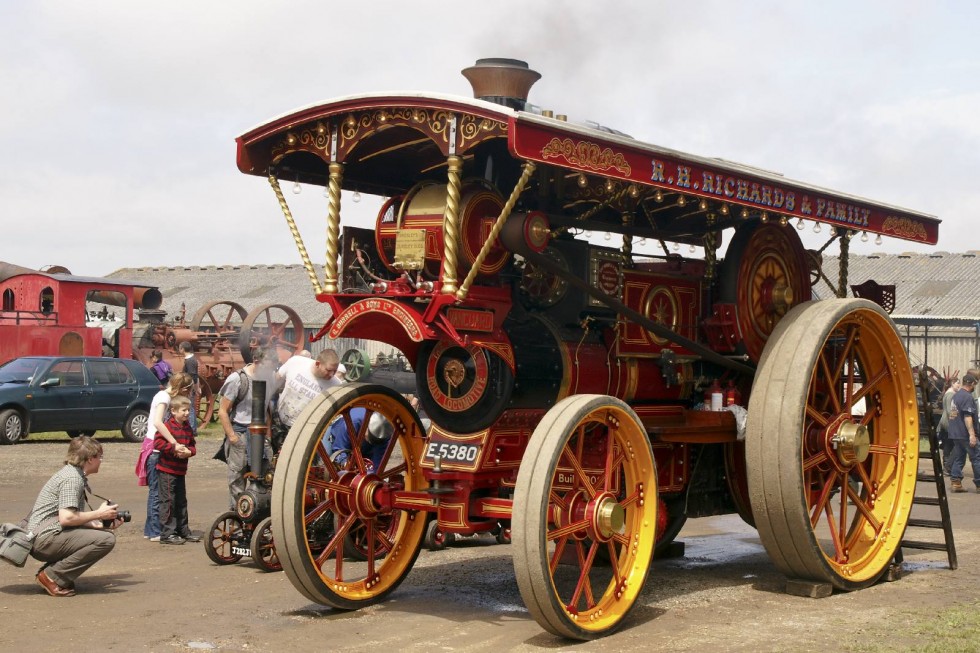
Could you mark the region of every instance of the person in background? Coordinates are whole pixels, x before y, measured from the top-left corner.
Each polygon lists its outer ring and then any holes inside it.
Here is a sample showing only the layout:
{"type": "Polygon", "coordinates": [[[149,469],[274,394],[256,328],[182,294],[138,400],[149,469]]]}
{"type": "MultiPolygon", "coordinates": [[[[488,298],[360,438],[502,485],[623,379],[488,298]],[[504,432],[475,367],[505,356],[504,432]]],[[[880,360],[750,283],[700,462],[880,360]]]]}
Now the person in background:
{"type": "Polygon", "coordinates": [[[161,526],[159,510],[159,487],[156,467],[159,460],[159,451],[155,445],[155,438],[159,432],[167,442],[176,445],[177,441],[169,431],[165,423],[172,400],[178,396],[189,397],[193,384],[190,375],[183,373],[178,373],[171,376],[167,388],[156,393],[151,401],[147,432],[144,438],[136,467],[136,473],[139,485],[148,486],[147,514],[144,530],[144,538],[155,542],[160,540],[161,526]]]}
{"type": "Polygon", "coordinates": [[[234,510],[238,495],[245,491],[245,482],[243,472],[248,460],[248,452],[250,447],[248,427],[252,418],[252,381],[261,380],[266,382],[267,394],[267,404],[275,385],[275,373],[265,364],[266,354],[264,349],[259,348],[252,351],[252,362],[227,377],[219,392],[219,420],[225,435],[223,444],[224,458],[228,467],[228,480],[230,503],[230,509],[234,510]]]}
{"type": "MultiPolygon", "coordinates": [[[[369,471],[378,470],[394,430],[394,425],[380,413],[374,411],[368,421],[368,426],[360,447],[361,454],[370,461],[369,471]]],[[[345,467],[351,454],[352,444],[352,433],[348,432],[346,422],[342,417],[335,420],[329,427],[326,437],[327,453],[339,468],[345,467]]],[[[355,434],[360,432],[367,413],[366,408],[356,407],[349,411],[351,426],[355,434]]]]}
{"type": "Polygon", "coordinates": [[[184,355],[183,372],[189,374],[193,381],[193,386],[192,391],[189,397],[191,401],[192,410],[190,416],[190,422],[192,430],[196,436],[197,430],[197,421],[196,408],[198,404],[197,399],[200,395],[199,363],[195,356],[192,344],[188,341],[180,342],[179,351],[184,355]]]}
{"type": "Polygon", "coordinates": [[[977,378],[967,373],[962,380],[962,387],[953,397],[949,421],[949,439],[953,441],[952,460],[950,478],[953,492],[966,492],[962,485],[963,469],[968,453],[973,467],[975,490],[980,494],[980,449],[977,438],[977,404],[972,395],[977,383],[977,378]]]}
{"type": "Polygon", "coordinates": [[[166,385],[173,373],[173,368],[163,358],[163,353],[159,350],[153,350],[150,359],[150,369],[159,380],[162,386],[166,385]]]}
{"type": "Polygon", "coordinates": [[[339,381],[343,383],[347,382],[346,376],[347,372],[347,368],[343,363],[339,363],[337,369],[336,373],[336,377],[339,381]]]}
{"type": "Polygon", "coordinates": [[[51,597],[70,597],[76,595],[75,580],[113,549],[116,541],[114,530],[123,522],[118,517],[117,506],[104,500],[98,509],[83,510],[87,502],[88,477],[99,472],[103,456],[102,444],[89,436],[80,436],[71,440],[64,466],[49,479],[42,488],[28,517],[28,530],[36,535],[30,556],[45,563],[37,573],[36,580],[51,597]]]}
{"type": "Polygon", "coordinates": [[[188,464],[186,460],[196,454],[196,441],[189,423],[191,404],[187,397],[177,395],[171,402],[171,416],[165,423],[166,430],[177,440],[177,445],[173,444],[159,431],[156,436],[155,446],[160,452],[157,468],[159,482],[161,531],[160,544],[181,545],[187,541],[200,542],[202,537],[193,534],[189,527],[189,522],[185,478],[188,464]]]}
{"type": "Polygon", "coordinates": [[[952,456],[953,442],[948,436],[949,419],[953,396],[961,387],[960,379],[955,379],[946,390],[942,398],[943,409],[939,424],[937,428],[937,440],[941,448],[943,470],[946,476],[951,475],[952,456]]]}
{"type": "Polygon", "coordinates": [[[313,359],[297,355],[289,358],[276,372],[276,387],[279,391],[276,406],[275,418],[272,425],[273,449],[276,453],[289,430],[305,407],[314,399],[342,382],[336,376],[339,364],[339,357],[334,349],[324,349],[313,359]]]}

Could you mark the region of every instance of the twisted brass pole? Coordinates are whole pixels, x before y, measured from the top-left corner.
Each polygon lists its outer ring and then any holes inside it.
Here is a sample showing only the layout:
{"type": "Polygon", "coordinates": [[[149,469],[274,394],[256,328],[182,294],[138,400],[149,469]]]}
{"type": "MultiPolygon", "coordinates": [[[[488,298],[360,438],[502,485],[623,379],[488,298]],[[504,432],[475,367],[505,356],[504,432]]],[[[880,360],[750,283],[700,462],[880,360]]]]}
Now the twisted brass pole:
{"type": "Polygon", "coordinates": [[[342,163],[329,163],[328,206],[326,241],[325,284],[325,292],[334,293],[338,292],[338,271],[337,260],[339,244],[340,200],[344,167],[342,163]]]}
{"type": "Polygon", "coordinates": [[[838,297],[843,298],[847,296],[848,286],[848,275],[849,255],[850,233],[846,230],[841,230],[840,243],[839,272],[839,283],[837,291],[838,297]]]}
{"type": "Polygon", "coordinates": [[[298,250],[305,269],[310,279],[316,294],[321,294],[322,290],[317,275],[290,210],[287,204],[279,183],[274,174],[270,173],[268,177],[269,182],[275,193],[288,226],[298,250]]]}
{"type": "Polygon", "coordinates": [[[462,285],[456,293],[457,300],[461,301],[465,299],[472,284],[479,270],[497,239],[507,219],[533,173],[536,166],[532,161],[525,161],[522,174],[496,220],[489,235],[482,245],[480,250],[462,285]]]}
{"type": "Polygon", "coordinates": [[[443,265],[442,294],[454,294],[457,289],[458,240],[459,236],[459,208],[461,193],[461,185],[460,176],[463,166],[463,158],[456,155],[450,155],[447,160],[448,166],[447,199],[443,223],[444,254],[443,265]]]}

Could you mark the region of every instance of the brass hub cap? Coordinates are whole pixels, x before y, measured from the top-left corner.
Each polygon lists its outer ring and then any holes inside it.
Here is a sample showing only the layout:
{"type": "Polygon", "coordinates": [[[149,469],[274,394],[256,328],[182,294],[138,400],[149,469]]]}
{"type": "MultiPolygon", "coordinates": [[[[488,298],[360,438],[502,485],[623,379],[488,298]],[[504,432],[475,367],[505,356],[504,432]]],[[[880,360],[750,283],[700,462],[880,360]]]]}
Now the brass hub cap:
{"type": "Polygon", "coordinates": [[[868,458],[870,447],[870,435],[867,426],[844,421],[840,426],[836,434],[831,440],[836,449],[837,457],[841,464],[849,466],[862,463],[868,458]]]}
{"type": "Polygon", "coordinates": [[[590,522],[591,535],[599,541],[607,541],[617,534],[622,533],[625,525],[625,510],[611,493],[602,493],[589,503],[587,510],[587,516],[590,522]]]}

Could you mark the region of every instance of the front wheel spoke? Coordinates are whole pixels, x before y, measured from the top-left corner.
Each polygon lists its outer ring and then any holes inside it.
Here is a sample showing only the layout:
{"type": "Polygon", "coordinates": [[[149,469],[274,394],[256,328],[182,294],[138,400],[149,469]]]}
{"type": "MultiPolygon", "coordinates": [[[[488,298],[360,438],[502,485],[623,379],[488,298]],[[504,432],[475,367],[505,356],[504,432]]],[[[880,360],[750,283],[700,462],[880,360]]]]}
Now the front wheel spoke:
{"type": "Polygon", "coordinates": [[[304,524],[308,527],[314,522],[334,507],[333,499],[327,498],[325,500],[319,503],[304,515],[304,524]]]}
{"type": "Polygon", "coordinates": [[[617,587],[621,585],[622,579],[619,561],[619,556],[615,544],[615,537],[607,542],[607,549],[610,563],[614,576],[614,580],[617,587]]]}
{"type": "Polygon", "coordinates": [[[804,459],[803,464],[803,468],[804,474],[822,463],[828,460],[828,455],[824,450],[804,459]]]}
{"type": "Polygon", "coordinates": [[[581,465],[580,459],[571,454],[566,446],[563,453],[574,471],[576,477],[584,488],[589,498],[591,498],[595,495],[595,491],[585,472],[583,467],[581,465]]]}
{"type": "Polygon", "coordinates": [[[549,531],[547,535],[547,540],[556,540],[556,539],[568,536],[583,530],[588,526],[588,520],[583,519],[583,520],[569,524],[565,526],[549,531]]]}
{"type": "Polygon", "coordinates": [[[841,482],[842,490],[840,493],[840,504],[839,527],[838,531],[842,539],[847,532],[847,503],[850,486],[849,479],[846,473],[841,476],[841,482]]]}
{"type": "Polygon", "coordinates": [[[317,556],[315,560],[317,568],[322,568],[323,564],[328,560],[330,556],[336,553],[336,571],[335,578],[342,581],[342,566],[343,556],[342,551],[339,550],[343,542],[355,519],[353,514],[347,516],[344,522],[335,532],[333,536],[326,545],[321,553],[317,556]]]}
{"type": "Polygon", "coordinates": [[[381,478],[386,481],[390,480],[394,476],[404,473],[407,469],[407,464],[404,462],[390,469],[385,470],[383,474],[380,475],[381,478]]]}
{"type": "Polygon", "coordinates": [[[564,552],[564,549],[568,541],[568,537],[563,537],[556,542],[556,545],[549,565],[551,574],[553,575],[559,563],[564,552]]]}
{"type": "Polygon", "coordinates": [[[366,522],[366,526],[365,541],[367,549],[367,579],[373,578],[375,574],[376,556],[377,550],[374,545],[375,529],[375,523],[373,519],[366,522]]]}
{"type": "Polygon", "coordinates": [[[625,508],[635,503],[639,500],[641,491],[639,485],[633,493],[626,497],[622,500],[618,502],[621,507],[625,508]]]}
{"type": "Polygon", "coordinates": [[[591,568],[598,546],[598,542],[592,542],[587,556],[584,554],[582,541],[576,541],[576,546],[581,572],[568,607],[575,609],[584,591],[587,610],[595,607],[595,602],[591,586],[590,575],[591,568]]]}

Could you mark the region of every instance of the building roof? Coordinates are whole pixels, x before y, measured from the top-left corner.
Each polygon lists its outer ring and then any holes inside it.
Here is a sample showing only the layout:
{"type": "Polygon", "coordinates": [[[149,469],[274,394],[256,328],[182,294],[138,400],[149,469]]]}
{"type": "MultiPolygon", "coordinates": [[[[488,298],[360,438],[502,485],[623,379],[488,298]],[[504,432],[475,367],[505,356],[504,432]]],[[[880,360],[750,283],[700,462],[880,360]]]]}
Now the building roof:
{"type": "MultiPolygon", "coordinates": [[[[896,285],[896,305],[892,316],[951,318],[980,321],[980,251],[973,250],[962,253],[938,252],[918,253],[853,255],[849,256],[848,285],[857,285],[869,279],[883,285],[896,285]]],[[[832,282],[837,283],[839,272],[839,256],[824,257],[823,271],[832,282]]],[[[815,288],[816,295],[825,298],[833,296],[833,292],[822,279],[815,288]]]]}
{"type": "MultiPolygon", "coordinates": [[[[267,304],[286,304],[298,313],[306,329],[319,329],[330,316],[330,308],[316,300],[306,270],[299,264],[277,265],[243,265],[125,268],[114,271],[106,277],[158,287],[163,295],[163,308],[171,319],[179,314],[183,303],[186,307],[188,321],[203,304],[215,301],[235,301],[250,311],[267,304]]],[[[944,252],[853,255],[849,258],[848,285],[856,285],[870,279],[881,285],[896,285],[896,304],[893,316],[924,318],[953,318],[966,321],[980,320],[980,250],[961,253],[944,252]]],[[[826,276],[836,284],[838,279],[839,256],[825,256],[823,268],[826,276]]],[[[821,279],[814,288],[818,298],[831,298],[835,293],[821,279]]],[[[314,265],[319,278],[323,278],[322,266],[314,265]]]]}
{"type": "MultiPolygon", "coordinates": [[[[170,320],[180,315],[182,304],[186,309],[186,318],[189,322],[196,311],[207,303],[218,301],[228,301],[238,303],[249,313],[262,306],[270,304],[283,304],[296,311],[307,330],[321,328],[331,314],[329,308],[316,300],[310,280],[302,265],[246,265],[123,268],[106,275],[110,279],[122,279],[157,287],[163,295],[162,309],[170,320]]],[[[323,279],[323,267],[314,265],[319,278],[323,279]]]]}

